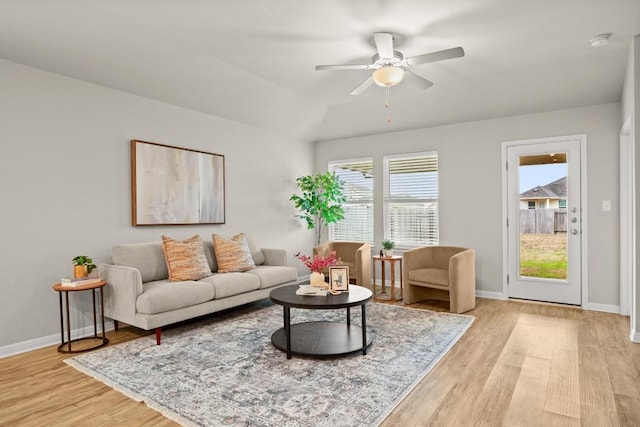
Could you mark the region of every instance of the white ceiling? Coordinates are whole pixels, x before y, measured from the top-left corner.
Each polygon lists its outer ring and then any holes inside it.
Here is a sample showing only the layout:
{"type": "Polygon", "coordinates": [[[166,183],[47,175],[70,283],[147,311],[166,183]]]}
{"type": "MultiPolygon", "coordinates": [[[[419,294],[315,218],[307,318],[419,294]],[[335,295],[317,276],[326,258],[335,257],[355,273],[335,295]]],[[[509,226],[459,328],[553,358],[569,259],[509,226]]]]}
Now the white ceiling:
{"type": "Polygon", "coordinates": [[[632,38],[640,33],[640,0],[631,0],[233,0],[0,0],[0,58],[293,136],[304,140],[321,140],[620,101],[625,70],[632,38]],[[396,48],[407,57],[462,45],[466,57],[412,67],[412,71],[436,83],[431,89],[417,90],[403,83],[391,89],[391,107],[385,112],[383,88],[373,86],[360,96],[348,95],[370,72],[366,71],[315,71],[315,64],[369,63],[376,50],[371,42],[372,33],[382,31],[396,33],[396,48]],[[609,46],[592,49],[588,39],[604,31],[613,33],[609,46]]]}

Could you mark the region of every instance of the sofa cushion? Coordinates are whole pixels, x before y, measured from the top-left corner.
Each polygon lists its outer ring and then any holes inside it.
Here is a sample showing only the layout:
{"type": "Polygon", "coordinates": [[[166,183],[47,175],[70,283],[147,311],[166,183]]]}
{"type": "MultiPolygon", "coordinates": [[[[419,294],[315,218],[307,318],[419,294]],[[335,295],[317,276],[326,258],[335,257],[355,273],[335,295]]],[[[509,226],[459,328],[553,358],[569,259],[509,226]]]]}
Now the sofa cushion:
{"type": "Polygon", "coordinates": [[[221,274],[217,273],[201,280],[200,282],[205,282],[211,284],[215,289],[215,299],[219,299],[256,290],[260,288],[260,280],[256,275],[238,272],[232,272],[221,274]]]}
{"type": "Polygon", "coordinates": [[[199,235],[195,235],[188,239],[180,241],[171,238],[165,235],[162,235],[163,248],[169,274],[169,280],[175,282],[191,280],[199,280],[212,274],[211,269],[205,255],[203,243],[199,235]]]}
{"type": "Polygon", "coordinates": [[[268,288],[285,283],[295,281],[297,278],[297,271],[295,267],[277,266],[259,266],[254,269],[246,273],[257,275],[260,281],[260,289],[268,288]]]}
{"type": "Polygon", "coordinates": [[[112,247],[112,257],[114,264],[138,269],[141,274],[142,282],[147,282],[165,279],[169,276],[161,241],[154,242],[134,243],[116,245],[112,247]]]}
{"type": "Polygon", "coordinates": [[[441,269],[426,268],[424,269],[420,269],[412,270],[408,272],[408,277],[410,281],[414,281],[438,285],[443,286],[449,286],[448,271],[441,269]]]}
{"type": "Polygon", "coordinates": [[[226,239],[216,234],[212,235],[214,250],[218,267],[217,273],[240,272],[247,271],[256,267],[252,257],[248,242],[243,232],[234,236],[230,239],[226,239]]]}
{"type": "Polygon", "coordinates": [[[138,296],[136,303],[136,308],[138,312],[145,314],[156,314],[191,306],[212,300],[216,296],[215,289],[210,283],[193,281],[173,282],[165,280],[151,282],[143,284],[143,288],[144,292],[138,296]]]}

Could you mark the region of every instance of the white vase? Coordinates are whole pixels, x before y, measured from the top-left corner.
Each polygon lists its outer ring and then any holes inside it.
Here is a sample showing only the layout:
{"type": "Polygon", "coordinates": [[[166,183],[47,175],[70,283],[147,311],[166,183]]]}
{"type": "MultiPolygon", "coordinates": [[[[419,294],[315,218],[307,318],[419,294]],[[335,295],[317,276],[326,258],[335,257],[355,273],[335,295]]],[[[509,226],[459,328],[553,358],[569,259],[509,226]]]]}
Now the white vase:
{"type": "Polygon", "coordinates": [[[309,277],[310,284],[311,286],[320,287],[324,287],[325,285],[324,277],[325,277],[323,273],[319,272],[311,272],[310,276],[309,277]]]}
{"type": "Polygon", "coordinates": [[[393,255],[393,250],[391,249],[387,249],[389,250],[384,250],[384,256],[387,257],[392,257],[393,255]]]}

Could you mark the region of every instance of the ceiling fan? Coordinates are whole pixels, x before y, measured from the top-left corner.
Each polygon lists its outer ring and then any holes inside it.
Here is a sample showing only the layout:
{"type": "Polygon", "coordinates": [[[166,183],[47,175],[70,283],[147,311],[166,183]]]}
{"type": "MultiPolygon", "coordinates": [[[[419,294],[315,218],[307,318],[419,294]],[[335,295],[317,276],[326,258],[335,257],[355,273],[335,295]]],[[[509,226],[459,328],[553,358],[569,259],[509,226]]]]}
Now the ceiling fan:
{"type": "Polygon", "coordinates": [[[317,65],[315,70],[374,70],[372,74],[363,81],[352,91],[350,95],[359,95],[374,83],[380,86],[388,88],[401,82],[404,77],[412,84],[420,89],[426,89],[433,86],[432,82],[408,70],[411,66],[456,58],[464,56],[464,51],[462,47],[457,47],[410,57],[405,58],[401,52],[394,50],[392,33],[377,32],[372,35],[378,52],[372,58],[372,64],[317,65]]]}

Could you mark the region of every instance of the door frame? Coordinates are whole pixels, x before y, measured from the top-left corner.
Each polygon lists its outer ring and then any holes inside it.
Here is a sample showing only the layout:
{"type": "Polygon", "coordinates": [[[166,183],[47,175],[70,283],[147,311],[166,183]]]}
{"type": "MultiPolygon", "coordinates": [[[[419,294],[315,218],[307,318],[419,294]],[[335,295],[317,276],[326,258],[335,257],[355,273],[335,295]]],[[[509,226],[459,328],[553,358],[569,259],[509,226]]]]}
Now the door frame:
{"type": "Polygon", "coordinates": [[[620,132],[620,271],[620,303],[619,314],[631,317],[633,310],[633,285],[635,281],[635,247],[634,243],[635,229],[635,196],[634,165],[635,153],[632,136],[632,121],[630,116],[624,123],[620,132]]]}
{"type": "Polygon", "coordinates": [[[502,244],[503,252],[502,269],[503,291],[503,299],[509,299],[508,284],[507,280],[509,268],[508,264],[509,260],[509,240],[507,223],[508,219],[508,198],[507,149],[508,147],[560,142],[568,140],[578,140],[580,147],[580,158],[581,166],[580,174],[581,196],[581,227],[582,231],[581,240],[581,308],[588,309],[588,220],[587,209],[588,205],[587,198],[587,138],[586,134],[577,134],[564,136],[505,141],[502,142],[502,164],[501,168],[502,180],[502,244]]]}

